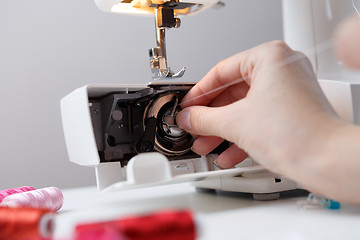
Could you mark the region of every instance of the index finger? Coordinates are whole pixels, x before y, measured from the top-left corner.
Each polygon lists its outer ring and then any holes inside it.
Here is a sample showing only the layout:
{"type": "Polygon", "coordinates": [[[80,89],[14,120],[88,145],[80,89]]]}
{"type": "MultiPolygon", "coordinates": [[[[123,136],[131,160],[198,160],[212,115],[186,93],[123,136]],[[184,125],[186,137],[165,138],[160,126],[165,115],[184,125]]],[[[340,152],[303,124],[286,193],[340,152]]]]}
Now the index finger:
{"type": "Polygon", "coordinates": [[[252,64],[248,64],[249,62],[247,51],[235,55],[231,57],[220,62],[207,73],[204,78],[197,83],[188,93],[183,99],[181,105],[184,108],[189,106],[198,105],[208,105],[211,101],[213,99],[220,94],[229,87],[235,84],[239,83],[243,81],[247,81],[251,72],[253,67],[252,64]]]}

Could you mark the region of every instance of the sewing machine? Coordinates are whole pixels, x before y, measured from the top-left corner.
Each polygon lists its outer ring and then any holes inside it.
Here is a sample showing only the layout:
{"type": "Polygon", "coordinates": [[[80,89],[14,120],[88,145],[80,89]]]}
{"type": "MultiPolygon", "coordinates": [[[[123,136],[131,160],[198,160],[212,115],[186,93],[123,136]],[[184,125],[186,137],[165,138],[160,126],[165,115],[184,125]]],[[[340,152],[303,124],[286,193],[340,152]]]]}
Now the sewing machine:
{"type": "Polygon", "coordinates": [[[335,0],[290,0],[292,1],[283,0],[283,12],[284,34],[285,42],[292,48],[306,53],[313,65],[323,91],[334,108],[342,118],[360,125],[360,108],[359,104],[360,92],[360,73],[346,69],[336,57],[334,53],[332,38],[337,27],[346,17],[359,14],[360,1],[356,0],[337,1],[335,0]]]}
{"type": "MultiPolygon", "coordinates": [[[[174,73],[167,64],[165,37],[166,29],[180,27],[180,16],[195,14],[213,7],[223,7],[223,3],[216,0],[170,0],[166,1],[154,0],[112,0],[94,0],[101,10],[108,12],[139,14],[153,14],[155,18],[155,26],[157,47],[150,49],[149,54],[153,83],[141,85],[88,85],[74,91],[61,100],[61,112],[66,144],[70,160],[75,163],[82,165],[95,167],[98,189],[103,192],[124,189],[192,181],[196,188],[201,188],[253,193],[255,198],[260,200],[275,199],[279,197],[279,192],[296,189],[298,185],[293,181],[268,171],[249,158],[232,169],[219,169],[214,163],[218,154],[226,147],[226,142],[207,156],[200,156],[191,151],[193,137],[176,125],[175,118],[182,98],[194,84],[174,82],[174,79],[183,77],[186,68],[174,73]],[[156,80],[168,80],[166,82],[156,80]]],[[[286,22],[290,24],[285,26],[285,33],[294,28],[291,24],[292,12],[300,12],[297,7],[305,5],[311,6],[312,1],[295,0],[284,0],[284,14],[286,22]]],[[[344,86],[344,95],[346,92],[348,102],[341,102],[340,111],[346,110],[342,116],[348,119],[354,118],[357,113],[353,108],[352,94],[348,94],[348,85],[344,86]]],[[[324,89],[331,88],[333,83],[324,83],[324,89]]],[[[313,26],[310,21],[309,26],[304,25],[304,30],[313,26]]],[[[293,24],[302,24],[302,21],[293,21],[293,24]]],[[[308,44],[315,47],[318,42],[308,44]]],[[[333,97],[333,92],[329,90],[329,96],[333,97]]],[[[317,53],[313,53],[312,57],[318,57],[317,53]]],[[[337,98],[332,98],[337,103],[337,98]]]]}

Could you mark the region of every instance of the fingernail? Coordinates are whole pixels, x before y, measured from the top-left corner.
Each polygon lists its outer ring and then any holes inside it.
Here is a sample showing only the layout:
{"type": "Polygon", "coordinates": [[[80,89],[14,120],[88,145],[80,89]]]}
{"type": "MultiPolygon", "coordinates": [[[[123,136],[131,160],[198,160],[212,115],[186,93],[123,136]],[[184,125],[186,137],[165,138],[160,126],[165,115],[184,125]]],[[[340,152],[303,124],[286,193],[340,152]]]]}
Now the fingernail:
{"type": "Polygon", "coordinates": [[[220,166],[222,165],[218,163],[217,159],[213,161],[214,165],[220,169],[223,170],[234,168],[235,167],[226,167],[220,166]]]}
{"type": "Polygon", "coordinates": [[[221,167],[218,163],[217,160],[214,160],[213,162],[215,166],[222,170],[226,168],[221,167]]]}
{"type": "Polygon", "coordinates": [[[179,126],[183,129],[185,130],[189,130],[191,129],[190,118],[190,112],[185,110],[183,110],[177,114],[176,121],[179,126]]]}

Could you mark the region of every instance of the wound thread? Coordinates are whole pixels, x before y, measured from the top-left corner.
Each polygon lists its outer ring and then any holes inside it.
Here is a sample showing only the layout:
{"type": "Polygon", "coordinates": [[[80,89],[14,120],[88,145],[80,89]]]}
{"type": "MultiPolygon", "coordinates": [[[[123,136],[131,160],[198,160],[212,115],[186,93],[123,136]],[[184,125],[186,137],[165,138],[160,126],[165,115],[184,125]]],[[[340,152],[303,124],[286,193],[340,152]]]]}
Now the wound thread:
{"type": "Polygon", "coordinates": [[[24,207],[41,208],[50,210],[54,211],[58,211],[62,207],[63,201],[63,194],[58,188],[54,187],[50,187],[46,188],[40,189],[26,192],[18,193],[5,197],[0,204],[0,206],[17,207],[24,207]]]}
{"type": "Polygon", "coordinates": [[[0,239],[13,240],[43,240],[47,238],[51,237],[53,230],[52,225],[53,219],[52,215],[52,211],[45,209],[24,208],[20,208],[0,207],[0,239]]]}
{"type": "Polygon", "coordinates": [[[196,226],[191,212],[185,211],[170,210],[168,211],[164,211],[144,216],[136,217],[132,217],[111,221],[78,225],[76,228],[76,236],[75,240],[84,240],[107,239],[106,237],[110,236],[119,238],[110,238],[113,239],[140,240],[196,240],[196,226]]]}
{"type": "Polygon", "coordinates": [[[21,187],[10,189],[1,190],[0,193],[0,204],[3,200],[3,199],[11,195],[19,193],[31,191],[36,189],[35,188],[28,186],[23,186],[21,187]]]}
{"type": "Polygon", "coordinates": [[[355,0],[352,0],[352,3],[353,7],[355,10],[358,16],[360,17],[360,13],[356,4],[355,0]]]}

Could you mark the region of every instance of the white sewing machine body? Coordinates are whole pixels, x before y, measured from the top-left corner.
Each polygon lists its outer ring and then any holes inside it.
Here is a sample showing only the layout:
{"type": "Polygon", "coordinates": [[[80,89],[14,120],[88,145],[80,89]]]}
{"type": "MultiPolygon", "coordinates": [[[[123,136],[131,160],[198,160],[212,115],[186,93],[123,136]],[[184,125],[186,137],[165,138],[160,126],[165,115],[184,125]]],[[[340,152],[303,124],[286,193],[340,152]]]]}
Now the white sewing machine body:
{"type": "Polygon", "coordinates": [[[360,124],[360,72],[347,69],[339,60],[334,53],[333,38],[334,34],[337,28],[347,17],[358,14],[360,3],[358,0],[345,0],[341,1],[335,0],[283,0],[283,12],[284,40],[291,48],[301,51],[307,54],[312,63],[322,88],[329,101],[340,116],[349,122],[360,124]]]}
{"type": "Polygon", "coordinates": [[[135,0],[131,1],[111,0],[95,0],[96,4],[101,10],[108,12],[155,15],[156,47],[149,50],[149,54],[153,80],[168,80],[168,82],[148,85],[93,85],[85,86],[76,90],[61,100],[61,112],[66,144],[70,160],[77,164],[95,167],[96,171],[97,184],[100,191],[106,191],[173,183],[192,181],[196,187],[261,194],[253,196],[259,199],[278,198],[281,191],[296,189],[297,184],[276,174],[271,173],[249,159],[233,169],[227,170],[219,170],[214,163],[221,149],[216,149],[213,153],[206,156],[199,156],[191,151],[193,137],[176,125],[176,114],[180,109],[178,105],[183,97],[194,84],[173,83],[173,79],[182,77],[185,72],[185,67],[177,72],[173,72],[168,65],[165,42],[165,33],[167,29],[180,27],[181,22],[178,16],[195,14],[210,8],[218,8],[225,5],[218,0],[135,0]]]}
{"type": "MultiPolygon", "coordinates": [[[[210,154],[206,156],[199,156],[195,154],[191,154],[185,158],[175,159],[169,159],[159,152],[141,153],[131,158],[125,165],[118,161],[102,161],[100,156],[95,134],[92,115],[99,111],[92,108],[91,99],[107,95],[114,92],[133,92],[150,87],[146,85],[87,85],[74,91],[61,100],[61,112],[66,144],[70,160],[79,165],[95,167],[98,189],[103,192],[158,185],[185,182],[194,182],[194,186],[201,188],[250,193],[257,199],[277,198],[279,192],[296,189],[298,185],[293,181],[268,171],[249,158],[233,169],[221,170],[213,163],[218,154],[210,154]]],[[[327,97],[342,118],[350,122],[360,123],[360,117],[359,104],[353,103],[360,103],[360,84],[351,84],[346,82],[324,81],[320,82],[327,97]]]]}
{"type": "MultiPolygon", "coordinates": [[[[95,168],[98,188],[101,192],[165,184],[172,184],[186,181],[193,182],[195,187],[240,192],[253,193],[255,198],[263,200],[277,198],[280,192],[299,188],[296,183],[288,179],[268,171],[249,159],[232,169],[224,170],[218,169],[214,163],[218,152],[203,156],[198,156],[191,151],[192,138],[187,133],[177,127],[175,120],[178,103],[193,84],[163,83],[158,84],[142,85],[88,85],[74,91],[61,100],[61,110],[65,139],[70,161],[78,164],[95,168]],[[153,144],[155,148],[147,148],[153,144]],[[155,136],[151,135],[155,131],[155,136]]],[[[285,41],[294,49],[304,51],[313,50],[308,54],[320,79],[320,84],[330,102],[341,117],[350,122],[360,124],[360,74],[343,70],[332,54],[331,48],[318,52],[324,40],[331,39],[334,26],[339,23],[343,16],[350,14],[351,1],[323,0],[283,0],[285,41]]],[[[151,1],[157,6],[157,2],[166,2],[154,11],[148,8],[138,8],[139,4],[146,4],[146,0],[131,1],[131,11],[144,10],[144,13],[154,13],[156,21],[157,47],[150,49],[150,64],[154,79],[170,79],[183,76],[185,68],[174,74],[167,64],[165,44],[165,28],[178,27],[178,19],[173,17],[181,14],[185,10],[196,6],[194,13],[217,5],[218,1],[195,0],[191,1],[178,1],[180,12],[167,1],[151,1]],[[163,17],[170,14],[170,18],[163,17]]],[[[122,12],[128,5],[120,0],[96,0],[98,7],[106,12],[122,12]],[[114,6],[119,4],[125,7],[119,8],[114,6]]]]}
{"type": "MultiPolygon", "coordinates": [[[[184,182],[194,182],[195,187],[260,194],[275,193],[275,198],[279,197],[278,192],[296,189],[297,184],[281,176],[269,172],[250,159],[248,159],[233,169],[221,170],[213,163],[218,154],[214,153],[206,156],[200,156],[189,151],[185,153],[181,151],[175,154],[161,150],[163,154],[154,149],[150,152],[136,153],[130,159],[125,153],[130,145],[135,149],[137,144],[125,143],[126,147],[115,149],[109,145],[108,141],[99,142],[100,128],[95,126],[98,122],[101,109],[96,104],[97,100],[107,96],[112,93],[125,93],[117,99],[120,99],[127,94],[133,94],[159,86],[172,86],[176,91],[184,87],[188,89],[194,84],[169,84],[141,85],[90,85],[77,89],[61,100],[61,112],[66,144],[70,160],[80,165],[95,167],[98,190],[103,191],[110,191],[163,184],[170,184],[184,182]],[[110,159],[105,159],[106,155],[110,155],[110,159]],[[100,145],[105,143],[106,147],[100,145]]],[[[114,126],[127,128],[129,116],[124,112],[123,119],[117,118],[112,114],[109,118],[114,126]]],[[[145,129],[145,119],[153,104],[160,102],[153,99],[145,103],[149,105],[143,108],[145,112],[140,114],[145,116],[142,122],[144,128],[140,135],[144,135],[145,129]]],[[[162,93],[155,99],[163,99],[171,93],[171,89],[168,93],[162,93]]],[[[162,103],[160,107],[168,108],[167,103],[162,103]]],[[[253,195],[260,199],[266,195],[253,195]]],[[[155,115],[159,120],[165,118],[155,115]]],[[[103,136],[110,136],[106,132],[103,136]]],[[[132,153],[142,150],[135,150],[132,153]]],[[[274,194],[269,197],[274,198],[274,194]]],[[[157,126],[161,128],[162,124],[157,126]]]]}

